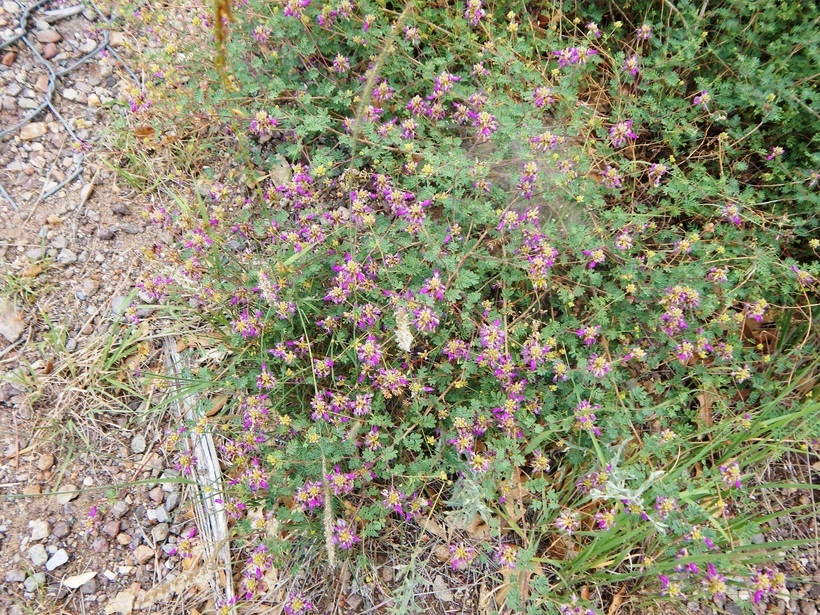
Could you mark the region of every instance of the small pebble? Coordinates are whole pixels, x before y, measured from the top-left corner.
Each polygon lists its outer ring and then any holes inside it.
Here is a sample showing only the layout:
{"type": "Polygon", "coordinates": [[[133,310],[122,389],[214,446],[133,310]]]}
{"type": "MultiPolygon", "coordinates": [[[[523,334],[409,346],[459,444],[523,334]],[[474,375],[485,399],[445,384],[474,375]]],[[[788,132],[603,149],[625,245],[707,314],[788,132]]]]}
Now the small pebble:
{"type": "Polygon", "coordinates": [[[52,530],[52,533],[56,538],[61,539],[67,536],[70,532],[70,528],[69,524],[65,521],[61,520],[56,523],[55,524],[52,530]]]}
{"type": "Polygon", "coordinates": [[[41,471],[46,471],[52,468],[55,462],[55,458],[53,454],[47,453],[40,456],[37,463],[37,468],[41,471]]]}
{"type": "Polygon", "coordinates": [[[69,556],[65,549],[60,549],[46,562],[46,570],[51,571],[68,562],[69,556]]]}

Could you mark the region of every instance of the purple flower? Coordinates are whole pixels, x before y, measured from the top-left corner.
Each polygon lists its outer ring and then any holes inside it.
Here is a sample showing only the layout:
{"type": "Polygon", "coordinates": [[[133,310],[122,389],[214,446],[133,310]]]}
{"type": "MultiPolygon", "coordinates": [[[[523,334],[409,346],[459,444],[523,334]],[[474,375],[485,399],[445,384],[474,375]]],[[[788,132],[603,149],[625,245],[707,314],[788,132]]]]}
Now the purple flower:
{"type": "Polygon", "coordinates": [[[442,348],[442,352],[450,362],[464,361],[469,360],[470,355],[468,345],[462,340],[456,339],[452,339],[447,341],[442,348]]]}
{"type": "Polygon", "coordinates": [[[597,405],[592,405],[588,400],[582,400],[575,409],[575,416],[578,428],[584,431],[590,432],[596,435],[601,435],[600,431],[595,424],[597,417],[593,411],[601,407],[597,405]]]}
{"type": "Polygon", "coordinates": [[[581,338],[587,346],[591,346],[597,342],[597,336],[600,330],[600,326],[596,325],[595,326],[591,326],[580,328],[576,331],[576,335],[581,338]]]}
{"type": "Polygon", "coordinates": [[[440,319],[434,310],[427,306],[424,306],[413,311],[414,318],[413,325],[421,332],[434,332],[439,323],[440,319]]]}
{"type": "Polygon", "coordinates": [[[632,140],[637,139],[637,134],[631,129],[632,121],[631,119],[618,122],[610,128],[609,133],[610,139],[613,147],[618,148],[624,146],[627,142],[627,140],[632,140]]]}
{"type": "Polygon", "coordinates": [[[607,164],[604,171],[599,172],[602,178],[602,182],[605,187],[612,189],[618,189],[622,187],[622,179],[618,171],[618,170],[607,164]]]}
{"type": "Polygon", "coordinates": [[[593,353],[588,357],[587,368],[596,378],[604,378],[611,370],[611,363],[607,361],[605,357],[596,355],[598,353],[593,353]]]}
{"type": "Polygon", "coordinates": [[[651,39],[653,30],[652,27],[645,23],[639,27],[636,32],[636,39],[639,41],[646,41],[651,39]]]}
{"type": "Polygon", "coordinates": [[[563,68],[569,65],[576,65],[574,64],[584,65],[589,57],[597,54],[597,51],[585,48],[586,47],[569,47],[561,50],[554,51],[553,54],[557,59],[559,68],[563,68]]]}
{"type": "Polygon", "coordinates": [[[762,322],[764,314],[768,308],[768,302],[764,299],[760,299],[751,304],[747,304],[744,311],[745,316],[757,322],[762,322]]]}
{"type": "Polygon", "coordinates": [[[593,37],[598,40],[602,35],[601,31],[598,26],[595,22],[590,21],[586,25],[588,35],[593,37]]]}
{"type": "Polygon", "coordinates": [[[343,550],[349,549],[355,544],[361,541],[360,539],[356,534],[354,530],[349,526],[345,520],[341,519],[337,519],[332,530],[332,539],[333,543],[343,550]]]}
{"type": "Polygon", "coordinates": [[[285,7],[283,12],[285,16],[289,16],[301,20],[304,13],[303,9],[310,4],[310,0],[286,0],[285,7]]]}
{"type": "Polygon", "coordinates": [[[394,487],[391,487],[382,491],[383,498],[382,503],[385,507],[403,516],[402,502],[406,499],[406,495],[401,492],[394,487]]]}
{"type": "Polygon", "coordinates": [[[444,301],[444,292],[446,288],[440,277],[438,269],[435,269],[432,277],[427,279],[422,287],[420,292],[429,296],[439,301],[444,301]]]}
{"type": "Polygon", "coordinates": [[[737,461],[733,461],[731,462],[720,466],[719,469],[723,482],[730,487],[734,487],[738,489],[742,489],[741,474],[740,468],[737,461]]]}
{"type": "Polygon", "coordinates": [[[284,610],[287,615],[301,615],[308,612],[313,609],[313,605],[305,598],[303,592],[296,592],[288,595],[284,605],[284,610]]]}
{"type": "Polygon", "coordinates": [[[570,510],[563,510],[555,520],[555,526],[561,531],[569,535],[571,535],[580,528],[580,522],[577,517],[577,514],[570,510]]]}
{"type": "Polygon", "coordinates": [[[775,146],[771,148],[769,155],[765,158],[768,160],[772,160],[781,156],[785,153],[785,149],[779,146],[775,146]]]}
{"type": "Polygon", "coordinates": [[[537,86],[534,90],[532,97],[533,99],[533,104],[539,109],[545,106],[551,106],[555,103],[555,99],[552,93],[552,88],[547,86],[537,86]]]}
{"type": "Polygon", "coordinates": [[[361,362],[372,367],[377,367],[383,355],[382,351],[377,339],[373,334],[369,334],[366,340],[358,346],[358,357],[361,362]]]}
{"type": "Polygon", "coordinates": [[[650,167],[648,172],[649,178],[652,182],[653,186],[658,187],[660,184],[661,179],[667,172],[667,168],[664,164],[653,163],[650,167]]]}
{"type": "Polygon", "coordinates": [[[452,544],[449,549],[451,557],[451,565],[454,570],[459,569],[464,569],[470,566],[470,565],[476,556],[476,551],[474,547],[462,543],[460,544],[452,544]]]}
{"type": "Polygon", "coordinates": [[[719,598],[725,597],[727,588],[726,579],[724,575],[717,573],[713,563],[708,563],[707,568],[708,570],[703,581],[704,588],[711,596],[719,598]]]}
{"type": "Polygon", "coordinates": [[[622,69],[625,72],[629,72],[632,77],[634,78],[639,74],[640,70],[640,59],[638,55],[634,54],[627,58],[624,62],[622,69]]]}
{"type": "Polygon", "coordinates": [[[802,287],[810,287],[816,282],[815,278],[811,276],[811,274],[806,271],[802,270],[796,266],[792,264],[791,269],[796,275],[797,280],[798,284],[802,287]]]}
{"type": "Polygon", "coordinates": [[[708,105],[712,99],[711,94],[706,90],[702,90],[699,94],[694,97],[693,102],[693,106],[701,106],[704,110],[708,110],[708,105]]]}
{"type": "Polygon", "coordinates": [[[321,481],[307,481],[304,485],[297,490],[294,499],[303,511],[311,511],[323,505],[323,491],[321,481]]]}
{"type": "Polygon", "coordinates": [[[597,265],[602,263],[606,261],[606,256],[603,248],[598,248],[591,250],[584,250],[583,253],[586,256],[590,257],[590,261],[588,265],[589,269],[594,269],[597,265]]]}
{"type": "Polygon", "coordinates": [[[246,308],[234,323],[233,330],[241,335],[245,339],[256,337],[261,334],[262,324],[262,312],[258,311],[253,315],[250,314],[246,308]]]}
{"type": "Polygon", "coordinates": [[[325,477],[325,479],[335,495],[341,495],[349,493],[353,490],[356,474],[352,472],[348,473],[342,473],[340,470],[338,465],[335,465],[333,471],[325,477]]]}
{"type": "Polygon", "coordinates": [[[727,221],[736,226],[741,226],[742,222],[739,212],[740,212],[739,207],[735,204],[729,203],[724,206],[721,215],[722,219],[727,221]]]}
{"type": "Polygon", "coordinates": [[[480,21],[486,14],[482,7],[482,3],[481,0],[467,0],[466,7],[464,14],[464,18],[473,26],[477,26],[480,21]]]}

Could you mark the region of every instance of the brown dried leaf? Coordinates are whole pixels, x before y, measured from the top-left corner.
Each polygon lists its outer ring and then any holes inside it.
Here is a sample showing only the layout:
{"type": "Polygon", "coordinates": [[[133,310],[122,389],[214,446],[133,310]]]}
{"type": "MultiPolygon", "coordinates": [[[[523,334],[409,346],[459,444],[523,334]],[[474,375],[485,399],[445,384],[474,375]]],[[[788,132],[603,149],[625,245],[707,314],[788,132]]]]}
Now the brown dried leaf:
{"type": "Polygon", "coordinates": [[[612,602],[608,610],[607,615],[613,615],[618,612],[623,601],[625,588],[623,585],[618,592],[613,596],[612,602]]]}
{"type": "Polygon", "coordinates": [[[703,392],[696,397],[699,404],[698,411],[698,423],[701,428],[711,428],[713,425],[712,407],[714,402],[714,397],[709,393],[703,392]]]}
{"type": "Polygon", "coordinates": [[[211,407],[206,413],[206,416],[210,417],[216,414],[222,409],[229,398],[229,395],[220,395],[213,400],[211,407]]]}
{"type": "Polygon", "coordinates": [[[418,521],[419,526],[426,531],[444,540],[449,542],[449,537],[447,532],[444,527],[435,520],[430,518],[425,518],[418,521]]]}
{"type": "Polygon", "coordinates": [[[44,271],[44,267],[40,265],[32,265],[21,272],[21,277],[33,278],[37,276],[44,271]]]}
{"type": "Polygon", "coordinates": [[[138,138],[145,139],[153,139],[155,135],[155,129],[151,126],[140,126],[133,130],[134,135],[138,138]]]}

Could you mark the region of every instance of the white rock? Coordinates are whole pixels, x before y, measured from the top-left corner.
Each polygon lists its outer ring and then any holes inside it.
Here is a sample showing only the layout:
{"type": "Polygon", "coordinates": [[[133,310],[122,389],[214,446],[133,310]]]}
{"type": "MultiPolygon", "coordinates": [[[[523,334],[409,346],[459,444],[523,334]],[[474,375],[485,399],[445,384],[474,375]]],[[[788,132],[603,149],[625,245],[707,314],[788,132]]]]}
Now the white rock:
{"type": "Polygon", "coordinates": [[[122,615],[132,615],[135,599],[135,595],[129,591],[120,591],[116,596],[116,597],[108,602],[105,607],[105,615],[113,615],[117,614],[122,615]]]}
{"type": "Polygon", "coordinates": [[[66,88],[61,93],[62,97],[68,100],[72,101],[76,100],[78,92],[72,88],[66,88]]]}
{"type": "Polygon", "coordinates": [[[101,99],[95,94],[93,93],[88,95],[87,100],[88,106],[93,107],[97,107],[101,106],[101,99]]]}
{"type": "Polygon", "coordinates": [[[112,582],[116,581],[118,577],[119,576],[117,572],[112,571],[108,570],[103,571],[103,576],[107,579],[112,582]]]}
{"type": "Polygon", "coordinates": [[[46,539],[50,533],[50,526],[48,522],[44,520],[35,520],[29,521],[28,525],[31,530],[30,540],[34,542],[46,539]]]}
{"type": "Polygon", "coordinates": [[[68,562],[69,556],[65,549],[60,549],[46,562],[46,570],[51,571],[68,562]]]}
{"type": "Polygon", "coordinates": [[[79,494],[78,486],[71,484],[60,485],[60,493],[54,497],[58,504],[64,505],[77,498],[79,494]]]}
{"type": "Polygon", "coordinates": [[[22,97],[17,100],[17,104],[21,109],[25,109],[30,110],[35,109],[40,105],[37,101],[33,99],[25,97],[22,97]]]}
{"type": "Polygon", "coordinates": [[[9,301],[0,298],[0,336],[4,337],[10,343],[15,342],[22,334],[25,329],[25,323],[13,304],[9,301]]]}
{"type": "Polygon", "coordinates": [[[131,451],[136,454],[143,453],[146,449],[146,441],[144,435],[140,434],[136,434],[132,439],[130,445],[131,451]]]}
{"type": "Polygon", "coordinates": [[[72,576],[67,578],[63,580],[63,585],[71,589],[76,589],[80,587],[95,577],[98,573],[95,571],[91,571],[81,574],[72,576]]]}

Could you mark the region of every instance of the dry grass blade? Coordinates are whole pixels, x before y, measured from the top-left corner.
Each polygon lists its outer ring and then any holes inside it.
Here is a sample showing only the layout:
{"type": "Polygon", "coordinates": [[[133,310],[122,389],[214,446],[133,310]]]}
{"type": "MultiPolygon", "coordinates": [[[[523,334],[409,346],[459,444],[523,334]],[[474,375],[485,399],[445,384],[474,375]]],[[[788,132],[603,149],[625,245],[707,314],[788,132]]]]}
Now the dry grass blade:
{"type": "MultiPolygon", "coordinates": [[[[217,563],[212,568],[209,580],[216,601],[230,601],[234,595],[232,581],[232,566],[228,538],[228,528],[227,517],[223,506],[219,501],[222,494],[222,478],[213,438],[210,433],[198,434],[194,433],[189,437],[198,463],[195,510],[199,532],[206,547],[206,560],[215,554],[217,563]]],[[[185,362],[177,350],[175,341],[169,338],[165,338],[163,348],[167,372],[174,377],[180,376],[185,362]]],[[[197,421],[195,399],[188,395],[173,396],[179,420],[197,421]]]]}

